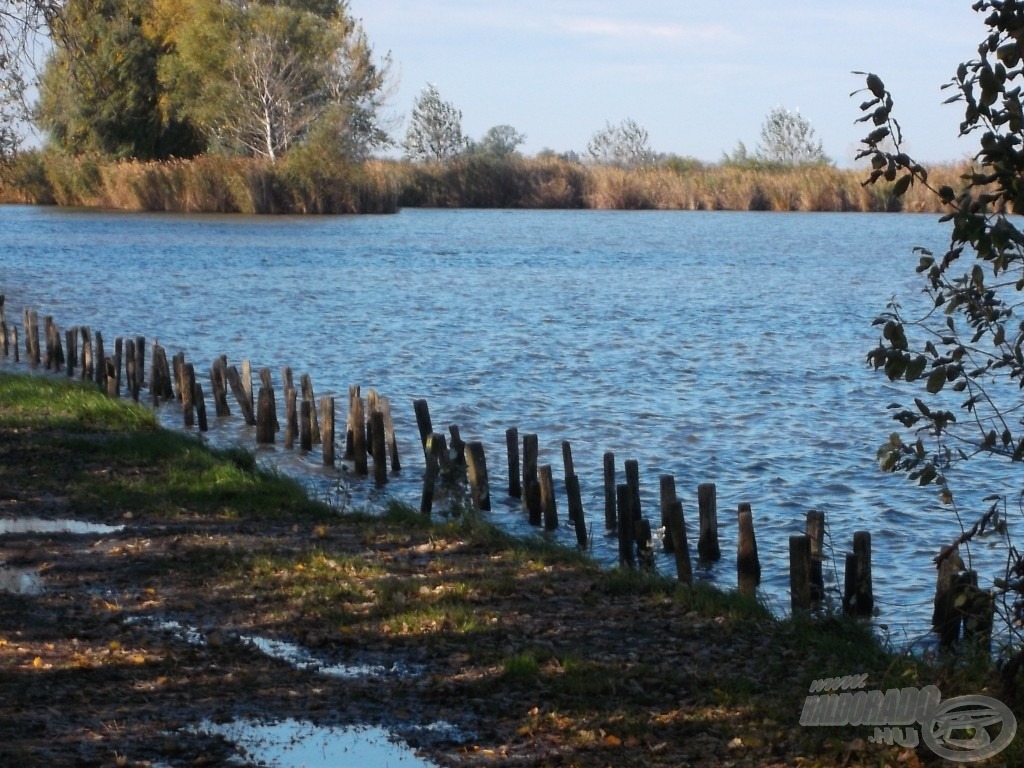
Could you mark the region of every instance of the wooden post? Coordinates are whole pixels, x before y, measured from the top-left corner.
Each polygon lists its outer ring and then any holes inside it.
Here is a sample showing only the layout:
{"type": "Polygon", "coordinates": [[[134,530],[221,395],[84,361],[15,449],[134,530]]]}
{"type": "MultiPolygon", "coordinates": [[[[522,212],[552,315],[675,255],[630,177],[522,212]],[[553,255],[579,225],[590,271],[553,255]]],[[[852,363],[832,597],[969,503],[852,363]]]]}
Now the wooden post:
{"type": "Polygon", "coordinates": [[[533,433],[523,435],[523,500],[527,511],[530,525],[540,526],[542,522],[542,513],[541,492],[538,474],[539,448],[538,436],[533,433]]]}
{"type": "Polygon", "coordinates": [[[114,390],[118,398],[121,390],[122,376],[122,365],[124,345],[122,337],[116,337],[115,342],[113,361],[114,367],[114,377],[115,381],[114,390]]]}
{"type": "Polygon", "coordinates": [[[383,414],[385,435],[388,445],[392,472],[400,472],[401,466],[398,444],[393,422],[389,399],[382,396],[379,400],[379,404],[383,414]]]}
{"type": "Polygon", "coordinates": [[[199,431],[204,432],[208,431],[208,424],[204,393],[201,383],[195,380],[194,369],[190,364],[189,369],[189,377],[192,382],[193,395],[192,396],[194,408],[196,409],[199,431]]]}
{"type": "Polygon", "coordinates": [[[322,449],[323,465],[328,466],[335,466],[335,399],[331,397],[321,397],[320,401],[321,415],[321,420],[323,428],[322,437],[322,449]]]}
{"type": "Polygon", "coordinates": [[[125,382],[128,386],[128,395],[136,402],[138,402],[138,376],[135,372],[136,361],[135,354],[135,339],[125,339],[125,382]]]}
{"type": "Polygon", "coordinates": [[[215,405],[215,413],[217,417],[227,417],[231,415],[227,397],[228,382],[227,381],[227,357],[222,355],[213,362],[210,371],[211,386],[215,405]]]}
{"type": "Polygon", "coordinates": [[[370,414],[370,421],[373,437],[372,448],[375,482],[377,486],[382,486],[388,483],[388,475],[386,442],[383,413],[378,409],[370,414]]]}
{"type": "Polygon", "coordinates": [[[947,648],[953,646],[959,637],[961,626],[961,616],[955,605],[958,577],[961,566],[958,547],[946,546],[942,548],[938,565],[936,593],[934,599],[932,623],[933,629],[939,636],[941,646],[947,648]]]}
{"type": "Polygon", "coordinates": [[[845,592],[843,604],[845,613],[867,616],[872,614],[874,608],[871,569],[871,540],[870,533],[865,531],[856,531],[853,537],[853,554],[846,557],[846,571],[844,579],[845,592]]]}
{"type": "Polygon", "coordinates": [[[806,533],[810,541],[810,598],[812,605],[819,603],[824,597],[823,557],[825,526],[825,512],[811,509],[807,514],[806,521],[806,533]]]}
{"type": "Polygon", "coordinates": [[[177,400],[182,403],[184,396],[183,392],[184,384],[184,371],[185,357],[184,352],[178,352],[172,358],[172,366],[174,378],[174,393],[177,400]]]}
{"type": "Polygon", "coordinates": [[[721,557],[717,526],[717,492],[715,483],[706,483],[698,485],[699,534],[698,547],[698,556],[701,561],[718,561],[721,557]]]}
{"type": "MultiPolygon", "coordinates": [[[[284,366],[281,370],[282,388],[283,392],[289,389],[295,389],[292,369],[288,366],[284,366]]],[[[262,380],[262,369],[261,371],[261,382],[262,380]]]]}
{"type": "Polygon", "coordinates": [[[95,362],[94,379],[96,384],[100,391],[105,392],[107,388],[106,385],[107,369],[105,363],[106,358],[103,337],[101,331],[96,331],[94,335],[95,340],[94,345],[95,362]]]}
{"type": "Polygon", "coordinates": [[[195,378],[194,367],[191,363],[181,363],[181,370],[182,380],[181,384],[182,408],[185,427],[192,427],[195,423],[195,403],[194,399],[195,391],[195,378]]]}
{"type": "Polygon", "coordinates": [[[80,376],[83,381],[91,379],[94,373],[93,368],[92,341],[91,332],[88,326],[80,327],[81,343],[81,353],[80,376]]]}
{"type": "Polygon", "coordinates": [[[303,451],[311,451],[313,444],[313,431],[312,427],[315,419],[312,400],[303,399],[300,404],[299,411],[299,424],[300,446],[303,451]]]}
{"type": "Polygon", "coordinates": [[[250,410],[255,411],[255,401],[253,397],[253,388],[251,368],[251,364],[249,360],[243,359],[241,363],[240,378],[241,384],[246,394],[250,406],[250,410]]]}
{"type": "Polygon", "coordinates": [[[44,335],[46,343],[46,351],[44,361],[44,366],[46,370],[59,371],[64,367],[65,360],[61,343],[60,332],[51,314],[44,317],[44,335]]]}
{"type": "Polygon", "coordinates": [[[518,428],[512,427],[507,429],[505,434],[506,438],[507,459],[508,471],[508,495],[513,498],[522,498],[522,488],[520,480],[519,447],[518,428]]]}
{"type": "Polygon", "coordinates": [[[693,580],[692,569],[687,540],[682,502],[675,497],[668,505],[665,522],[668,530],[668,537],[672,542],[672,552],[674,552],[678,580],[690,586],[693,580]]]}
{"type": "Polygon", "coordinates": [[[631,496],[631,507],[634,523],[642,519],[642,514],[640,494],[639,468],[637,459],[627,459],[624,464],[626,483],[630,490],[631,496]]]}
{"type": "Polygon", "coordinates": [[[553,471],[550,464],[546,464],[539,467],[539,474],[540,496],[545,530],[555,530],[558,526],[556,502],[553,480],[553,471]]]}
{"type": "Polygon", "coordinates": [[[35,309],[24,308],[24,322],[26,359],[32,367],[38,367],[41,362],[38,320],[38,313],[35,309]]]}
{"type": "Polygon", "coordinates": [[[104,361],[104,365],[106,373],[105,380],[107,396],[113,399],[119,398],[119,391],[117,385],[117,379],[114,359],[108,356],[104,361]]]}
{"type": "Polygon", "coordinates": [[[17,363],[20,361],[18,334],[18,329],[17,325],[12,325],[10,329],[11,337],[11,347],[14,351],[14,362],[17,363]]]}
{"type": "Polygon", "coordinates": [[[564,474],[564,479],[567,485],[569,477],[570,477],[576,474],[571,450],[571,443],[567,440],[563,440],[561,444],[563,460],[564,474]]]}
{"type": "Polygon", "coordinates": [[[259,374],[261,385],[269,391],[271,395],[270,401],[272,425],[275,434],[280,430],[280,424],[278,418],[276,407],[276,399],[274,395],[274,388],[272,384],[272,376],[271,371],[267,366],[260,369],[259,374]]]}
{"type": "Polygon", "coordinates": [[[273,391],[265,386],[261,386],[258,397],[256,420],[256,437],[257,443],[264,444],[274,443],[274,416],[273,391]]]}
{"type": "Polygon", "coordinates": [[[605,452],[603,456],[603,470],[605,513],[605,523],[607,531],[615,531],[617,527],[617,519],[616,514],[617,506],[614,452],[605,452]]]}
{"type": "Polygon", "coordinates": [[[753,523],[751,505],[745,502],[739,504],[737,516],[738,525],[737,568],[739,586],[741,593],[752,594],[760,582],[761,572],[753,523]]]}
{"type": "Polygon", "coordinates": [[[435,492],[437,478],[440,470],[441,454],[446,450],[443,434],[432,433],[428,435],[425,444],[425,463],[424,480],[420,510],[423,515],[430,516],[435,492]]]}
{"type": "Polygon", "coordinates": [[[794,614],[803,611],[809,611],[811,607],[812,585],[812,545],[811,538],[806,535],[791,535],[789,540],[791,602],[791,609],[794,614]]]}
{"type": "Polygon", "coordinates": [[[588,537],[579,479],[577,475],[573,474],[566,479],[566,490],[570,520],[574,523],[579,549],[586,550],[588,546],[588,537]]]}
{"type": "MultiPolygon", "coordinates": [[[[353,457],[356,474],[363,476],[368,476],[368,462],[366,440],[366,421],[362,399],[359,395],[357,386],[355,396],[350,400],[349,421],[351,430],[353,457]]],[[[352,391],[350,387],[350,396],[352,391]]]]}
{"type": "Polygon", "coordinates": [[[992,631],[994,622],[995,599],[992,591],[979,588],[977,571],[965,571],[958,576],[958,596],[954,603],[960,615],[963,629],[963,641],[977,651],[985,651],[986,655],[990,652],[992,631]]]}
{"type": "Polygon", "coordinates": [[[421,440],[421,445],[426,449],[427,440],[433,433],[432,424],[427,401],[424,399],[416,399],[413,404],[418,429],[421,440]]]}
{"type": "Polygon", "coordinates": [[[285,420],[284,441],[284,447],[289,450],[294,448],[294,443],[296,435],[298,431],[298,418],[296,410],[296,402],[297,394],[294,387],[286,387],[284,391],[285,408],[286,414],[285,420]]]}
{"type": "Polygon", "coordinates": [[[242,411],[243,417],[246,423],[253,427],[256,423],[256,419],[251,398],[251,381],[249,387],[245,386],[242,376],[234,365],[228,367],[226,373],[228,383],[242,411]]]}
{"type": "MultiPolygon", "coordinates": [[[[355,433],[357,429],[363,434],[363,440],[365,446],[365,425],[361,423],[357,425],[353,422],[357,409],[362,410],[362,401],[360,391],[360,385],[349,386],[348,410],[346,418],[346,428],[345,449],[343,455],[344,460],[355,460],[355,433]]],[[[425,443],[423,445],[425,451],[425,443]]]]}
{"type": "Polygon", "coordinates": [[[620,564],[627,566],[633,570],[636,566],[636,559],[634,551],[634,532],[632,504],[632,496],[628,484],[617,484],[616,489],[616,495],[618,510],[618,520],[619,556],[620,564]]]}
{"type": "Polygon", "coordinates": [[[665,531],[663,542],[664,549],[666,553],[673,553],[674,541],[670,531],[669,520],[669,514],[672,504],[677,498],[675,479],[673,475],[669,474],[665,474],[660,476],[659,498],[660,502],[661,524],[665,531]]]}
{"type": "Polygon", "coordinates": [[[320,444],[322,440],[316,410],[313,405],[316,401],[310,375],[304,373],[300,378],[300,383],[303,400],[310,402],[310,416],[309,423],[311,440],[313,444],[320,444]]]}
{"type": "MultiPolygon", "coordinates": [[[[145,372],[146,368],[145,357],[146,342],[144,336],[138,335],[135,339],[135,365],[136,381],[133,388],[134,398],[138,400],[138,393],[145,385],[145,372]]],[[[130,382],[128,386],[133,386],[130,382]]]]}
{"type": "MultiPolygon", "coordinates": [[[[65,330],[65,342],[67,350],[66,363],[66,374],[68,378],[73,378],[75,366],[78,358],[78,351],[77,342],[79,331],[77,327],[65,330]]],[[[6,337],[4,342],[6,346],[6,337]]]]}
{"type": "Polygon", "coordinates": [[[474,506],[477,511],[489,511],[491,507],[489,488],[489,483],[484,446],[479,440],[467,444],[465,448],[465,454],[468,481],[474,506]]]}

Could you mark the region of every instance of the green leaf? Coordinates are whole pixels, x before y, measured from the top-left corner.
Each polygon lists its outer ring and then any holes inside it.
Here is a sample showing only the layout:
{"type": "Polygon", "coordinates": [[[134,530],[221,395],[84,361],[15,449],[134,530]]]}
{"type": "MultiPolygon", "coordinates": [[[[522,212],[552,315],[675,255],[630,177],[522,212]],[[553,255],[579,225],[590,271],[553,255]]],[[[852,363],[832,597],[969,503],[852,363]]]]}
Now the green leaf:
{"type": "Polygon", "coordinates": [[[936,394],[942,390],[947,380],[945,366],[940,366],[933,369],[926,382],[926,390],[931,394],[936,394]]]}

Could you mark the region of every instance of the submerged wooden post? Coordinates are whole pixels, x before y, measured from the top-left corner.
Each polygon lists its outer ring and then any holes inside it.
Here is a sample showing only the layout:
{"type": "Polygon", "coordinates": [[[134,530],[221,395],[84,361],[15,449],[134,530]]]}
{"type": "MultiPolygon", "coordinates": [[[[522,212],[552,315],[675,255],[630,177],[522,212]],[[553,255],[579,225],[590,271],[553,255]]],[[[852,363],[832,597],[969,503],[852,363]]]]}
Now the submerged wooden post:
{"type": "Polygon", "coordinates": [[[477,440],[467,444],[465,448],[465,457],[467,469],[467,477],[474,506],[477,511],[489,511],[491,507],[488,476],[485,453],[483,444],[477,440]]]}
{"type": "Polygon", "coordinates": [[[636,567],[636,559],[634,549],[634,532],[632,504],[632,496],[628,484],[617,484],[616,489],[616,495],[618,510],[618,518],[619,558],[620,564],[627,566],[632,569],[636,567]]]}
{"type": "Polygon", "coordinates": [[[184,364],[181,366],[182,376],[181,393],[182,397],[182,407],[184,419],[184,425],[191,428],[195,423],[195,405],[194,401],[195,387],[195,381],[194,366],[191,364],[184,364]]]}
{"type": "Polygon", "coordinates": [[[506,430],[506,440],[508,475],[508,495],[513,498],[521,498],[522,494],[522,488],[520,480],[519,451],[519,445],[518,428],[512,427],[506,430]]]}
{"type": "Polygon", "coordinates": [[[634,523],[642,519],[642,514],[640,492],[639,469],[638,461],[635,459],[627,459],[624,464],[626,483],[630,490],[631,500],[632,519],[634,523]]]}
{"type": "Polygon", "coordinates": [[[421,441],[421,445],[426,449],[427,439],[433,434],[433,430],[430,416],[428,402],[424,399],[415,399],[413,405],[418,429],[421,441]]]}
{"type": "Polygon", "coordinates": [[[320,444],[321,440],[320,428],[317,416],[316,409],[312,406],[315,402],[315,397],[310,375],[304,373],[300,378],[300,383],[303,400],[310,403],[310,418],[309,423],[311,440],[313,444],[320,444]]]}
{"type": "Polygon", "coordinates": [[[427,436],[425,443],[425,460],[424,481],[420,509],[421,513],[426,516],[430,516],[443,454],[446,450],[444,435],[433,433],[427,436]]]}
{"type": "Polygon", "coordinates": [[[33,309],[25,308],[24,313],[25,351],[27,360],[32,367],[36,367],[40,365],[41,360],[38,321],[38,312],[33,309]]]}
{"type": "Polygon", "coordinates": [[[539,480],[541,504],[545,530],[555,530],[558,526],[556,502],[553,480],[553,471],[550,464],[539,466],[539,480]]]}
{"type": "Polygon", "coordinates": [[[262,386],[270,392],[271,421],[273,430],[275,434],[280,430],[280,426],[276,406],[276,399],[272,379],[271,371],[268,367],[264,367],[259,370],[259,375],[262,386]]]}
{"type": "Polygon", "coordinates": [[[717,525],[717,492],[715,483],[704,483],[699,485],[697,490],[698,500],[699,527],[698,554],[700,561],[718,561],[721,557],[717,525]]]}
{"type": "Polygon", "coordinates": [[[533,433],[523,435],[523,501],[527,511],[530,525],[540,526],[542,522],[542,513],[541,492],[538,474],[539,448],[538,436],[533,433]]]}
{"type": "Polygon", "coordinates": [[[942,548],[938,564],[936,592],[933,607],[932,628],[939,635],[940,645],[948,648],[955,644],[960,635],[961,623],[961,616],[955,605],[957,594],[957,583],[960,570],[959,548],[946,546],[942,548]]]}
{"type": "Polygon", "coordinates": [[[672,552],[674,553],[678,580],[690,586],[693,580],[691,563],[685,527],[682,502],[675,497],[669,504],[666,513],[665,523],[668,530],[668,537],[672,542],[672,552]]]}
{"type": "Polygon", "coordinates": [[[227,374],[227,358],[223,354],[213,362],[210,371],[211,388],[215,406],[215,413],[217,417],[227,417],[231,415],[227,394],[228,387],[227,374]]]}
{"type": "Polygon", "coordinates": [[[449,431],[451,439],[449,453],[454,463],[458,466],[465,468],[465,442],[462,440],[459,426],[454,424],[449,426],[449,431]]]}
{"type": "Polygon", "coordinates": [[[94,380],[100,391],[105,392],[107,388],[106,386],[107,370],[105,363],[106,358],[103,337],[101,331],[96,331],[94,335],[94,347],[95,361],[94,380]]]}
{"type": "Polygon", "coordinates": [[[81,353],[80,376],[83,381],[91,379],[94,373],[93,369],[92,338],[90,328],[86,326],[80,327],[81,345],[81,353]]]}
{"type": "Polygon", "coordinates": [[[258,395],[256,419],[256,441],[260,444],[270,444],[274,442],[274,398],[273,391],[265,386],[261,386],[258,395]]]}
{"type": "MultiPolygon", "coordinates": [[[[366,428],[363,422],[356,424],[354,420],[357,413],[364,413],[359,385],[348,387],[348,409],[346,417],[345,448],[343,455],[344,460],[355,460],[355,436],[357,431],[362,433],[362,441],[364,446],[366,428]]],[[[425,451],[425,443],[423,445],[425,451]]]]}
{"type": "Polygon", "coordinates": [[[401,465],[397,437],[394,427],[390,405],[390,400],[386,397],[382,397],[378,400],[383,415],[385,435],[389,450],[391,470],[396,473],[401,471],[401,465]]]}
{"type": "Polygon", "coordinates": [[[145,351],[146,345],[144,336],[139,335],[135,337],[135,367],[136,379],[134,386],[129,382],[129,387],[133,386],[134,398],[138,400],[138,393],[145,385],[145,372],[146,368],[145,361],[145,351]]]}
{"type": "Polygon", "coordinates": [[[760,582],[761,572],[753,523],[751,505],[745,502],[739,504],[737,516],[738,530],[737,557],[737,569],[740,592],[747,594],[752,594],[760,582]]]}
{"type": "Polygon", "coordinates": [[[321,397],[320,401],[321,415],[321,420],[323,428],[322,435],[322,449],[323,465],[328,466],[335,466],[335,399],[331,397],[321,397]]]}
{"type": "Polygon", "coordinates": [[[244,382],[242,374],[239,373],[236,367],[233,365],[228,367],[226,373],[228,383],[242,411],[243,417],[246,423],[251,426],[256,425],[256,418],[251,397],[251,381],[247,388],[244,382]]]}
{"type": "MultiPolygon", "coordinates": [[[[113,377],[115,381],[113,389],[115,396],[119,397],[121,389],[122,375],[122,365],[124,344],[122,337],[116,337],[115,342],[113,360],[114,372],[113,377]]],[[[108,383],[110,378],[108,374],[108,383]]],[[[108,390],[111,388],[108,385],[108,390]]]]}
{"type": "Polygon", "coordinates": [[[812,571],[812,551],[811,538],[806,535],[791,535],[789,539],[791,606],[792,613],[811,610],[812,571]]]}
{"type": "Polygon", "coordinates": [[[300,446],[303,451],[311,451],[313,444],[313,423],[315,418],[311,400],[303,399],[300,404],[299,411],[299,424],[300,446]]]}
{"type": "Polygon", "coordinates": [[[617,527],[617,505],[616,490],[615,461],[613,452],[605,452],[603,456],[603,475],[605,510],[605,526],[608,531],[615,531],[617,527]]]}
{"type": "Polygon", "coordinates": [[[296,408],[297,398],[296,390],[292,387],[286,387],[284,391],[285,413],[284,447],[289,450],[294,448],[294,444],[298,428],[298,417],[296,408]]]}
{"type": "Polygon", "coordinates": [[[350,388],[349,426],[352,439],[352,456],[357,474],[361,476],[368,476],[368,461],[366,439],[366,423],[363,402],[356,387],[354,397],[350,388]]]}
{"type": "Polygon", "coordinates": [[[671,554],[674,550],[674,541],[670,531],[669,520],[669,513],[673,502],[677,500],[676,484],[674,476],[670,474],[660,475],[659,481],[660,521],[665,533],[663,540],[664,551],[671,554]]]}
{"type": "Polygon", "coordinates": [[[114,359],[109,356],[105,358],[104,364],[106,372],[105,381],[107,396],[113,399],[119,398],[119,392],[117,384],[117,377],[114,359]]]}
{"type": "Polygon", "coordinates": [[[570,441],[566,440],[562,440],[561,446],[563,459],[564,479],[567,484],[568,478],[576,474],[572,454],[570,441]]]}
{"type": "Polygon", "coordinates": [[[77,327],[65,330],[65,343],[67,351],[66,360],[66,376],[71,379],[74,375],[74,371],[78,356],[78,350],[77,341],[79,332],[77,327]]]}
{"type": "Polygon", "coordinates": [[[194,369],[190,364],[190,378],[192,382],[193,392],[192,398],[194,406],[196,410],[199,430],[202,432],[208,431],[208,424],[204,393],[201,383],[195,380],[194,369]]]}
{"type": "Polygon", "coordinates": [[[807,514],[806,523],[806,534],[809,538],[810,544],[810,598],[812,605],[821,601],[824,597],[823,557],[825,526],[825,512],[811,509],[807,514]]]}
{"type": "Polygon", "coordinates": [[[874,608],[871,568],[871,537],[868,531],[856,531],[853,537],[853,553],[846,558],[846,570],[844,580],[844,611],[854,615],[871,615],[874,608]]]}
{"type": "Polygon", "coordinates": [[[375,410],[370,415],[370,420],[372,437],[372,449],[375,483],[379,486],[385,485],[388,481],[386,442],[383,413],[379,410],[375,410]]]}
{"type": "Polygon", "coordinates": [[[586,550],[588,546],[588,536],[579,479],[577,475],[573,474],[566,479],[566,489],[569,517],[575,527],[577,542],[580,549],[586,550]]]}
{"type": "Polygon", "coordinates": [[[64,366],[65,360],[61,340],[61,335],[59,329],[51,315],[47,315],[44,319],[44,335],[46,342],[46,351],[44,361],[44,367],[55,372],[60,371],[64,366]]]}

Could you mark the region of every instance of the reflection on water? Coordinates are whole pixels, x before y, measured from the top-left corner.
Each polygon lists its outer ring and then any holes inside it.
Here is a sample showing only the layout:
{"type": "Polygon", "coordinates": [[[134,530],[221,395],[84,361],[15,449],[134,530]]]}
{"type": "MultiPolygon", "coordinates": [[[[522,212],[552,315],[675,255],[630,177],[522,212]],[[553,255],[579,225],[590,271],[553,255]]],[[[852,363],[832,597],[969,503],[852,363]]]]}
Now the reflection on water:
{"type": "Polygon", "coordinates": [[[226,723],[204,722],[198,730],[211,734],[220,735],[239,746],[244,752],[245,764],[267,765],[276,768],[337,768],[342,765],[363,768],[391,768],[396,765],[411,768],[429,768],[435,764],[418,757],[410,747],[396,742],[394,736],[384,729],[369,726],[327,727],[292,719],[269,723],[245,720],[226,723]]]}
{"type": "MultiPolygon", "coordinates": [[[[614,451],[619,476],[626,458],[640,463],[642,512],[657,526],[659,475],[674,475],[692,541],[696,541],[696,486],[717,483],[722,560],[705,573],[724,587],[735,586],[735,511],[741,502],[751,503],[763,569],[762,595],[780,612],[788,609],[788,536],[803,530],[807,510],[826,510],[830,561],[841,567],[856,530],[872,531],[876,601],[888,623],[926,631],[935,579],[931,557],[961,529],[934,493],[878,471],[874,455],[893,427],[885,407],[915,395],[868,371],[863,359],[878,337],[870,322],[895,293],[907,308],[919,299],[914,245],[941,251],[948,231],[931,216],[698,212],[491,211],[405,211],[394,217],[269,218],[97,213],[13,207],[0,210],[7,248],[2,257],[9,318],[27,305],[54,316],[62,328],[87,324],[110,338],[139,335],[160,340],[170,356],[183,349],[201,372],[220,354],[270,368],[279,388],[282,365],[312,376],[317,396],[335,396],[342,424],[349,385],[389,396],[404,467],[384,493],[417,505],[423,468],[412,401],[428,399],[436,430],[458,423],[464,440],[485,444],[496,520],[516,533],[532,533],[517,502],[505,500],[505,430],[539,435],[540,464],[553,464],[561,525],[550,537],[574,547],[576,537],[565,522],[560,443],[570,441],[598,561],[614,563],[617,547],[603,534],[603,453],[614,451]]],[[[321,467],[319,452],[287,451],[280,443],[258,455],[311,483],[321,495],[338,485],[338,475],[321,467]]],[[[971,516],[986,506],[981,499],[1013,482],[998,466],[978,464],[958,484],[958,501],[971,516]]],[[[210,442],[254,447],[254,432],[237,417],[216,419],[211,409],[210,442]]],[[[383,498],[370,482],[348,476],[340,479],[355,506],[383,498]]],[[[984,583],[1003,565],[996,548],[975,547],[975,565],[984,583]]],[[[182,419],[173,406],[160,410],[164,423],[179,429],[182,419]]],[[[658,569],[673,574],[672,557],[659,554],[658,569]]]]}

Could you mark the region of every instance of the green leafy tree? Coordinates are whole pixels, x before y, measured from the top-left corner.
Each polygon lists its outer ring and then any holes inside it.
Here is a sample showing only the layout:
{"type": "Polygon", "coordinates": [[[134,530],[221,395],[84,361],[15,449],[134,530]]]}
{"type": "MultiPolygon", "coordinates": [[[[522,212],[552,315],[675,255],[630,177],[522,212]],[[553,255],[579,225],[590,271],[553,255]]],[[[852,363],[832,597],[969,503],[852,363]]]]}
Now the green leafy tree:
{"type": "Polygon", "coordinates": [[[424,161],[441,162],[452,159],[467,150],[468,142],[462,131],[462,112],[453,104],[442,99],[436,85],[428,84],[415,101],[403,145],[406,156],[411,159],[424,161]]]}
{"type": "Polygon", "coordinates": [[[504,124],[490,128],[484,135],[480,141],[473,145],[473,151],[489,156],[506,159],[516,155],[519,147],[525,142],[526,136],[518,131],[511,125],[504,124]]]}
{"type": "Polygon", "coordinates": [[[812,124],[798,111],[794,112],[778,106],[767,115],[761,127],[760,142],[755,153],[755,159],[764,163],[788,166],[829,164],[830,160],[824,152],[822,142],[817,139],[812,124]]]}
{"type": "Polygon", "coordinates": [[[617,125],[606,124],[606,127],[593,135],[587,147],[587,154],[591,161],[597,164],[632,169],[648,166],[655,162],[655,154],[650,148],[648,132],[632,119],[626,119],[617,125]]]}
{"type": "MultiPolygon", "coordinates": [[[[894,113],[893,97],[877,75],[867,74],[861,121],[872,125],[858,157],[870,159],[872,169],[866,183],[889,183],[898,197],[915,184],[935,195],[949,210],[942,220],[951,224],[949,247],[942,255],[918,248],[918,269],[930,306],[920,315],[909,315],[895,299],[875,322],[882,331],[877,346],[868,353],[868,362],[891,380],[903,382],[918,393],[911,404],[893,404],[893,416],[901,426],[878,452],[884,470],[904,473],[922,485],[934,485],[961,522],[961,535],[948,545],[962,545],[984,534],[1008,535],[1006,507],[1024,501],[1020,489],[992,488],[991,505],[974,523],[962,520],[951,479],[967,460],[1024,462],[1024,316],[1024,235],[1013,212],[1024,212],[1024,102],[1020,96],[1024,72],[1020,40],[1024,39],[1024,1],[979,0],[973,7],[984,14],[989,33],[979,46],[977,58],[961,64],[946,87],[954,92],[947,102],[963,105],[962,135],[977,136],[979,149],[960,189],[932,186],[926,169],[902,150],[903,137],[894,113]]],[[[994,581],[1009,627],[1019,629],[1024,621],[1024,559],[1010,546],[1007,573],[994,581]]],[[[1008,666],[1013,675],[1022,665],[1021,636],[1017,634],[1018,652],[1008,666]]],[[[946,547],[939,559],[951,556],[953,547],[946,547]]]]}

